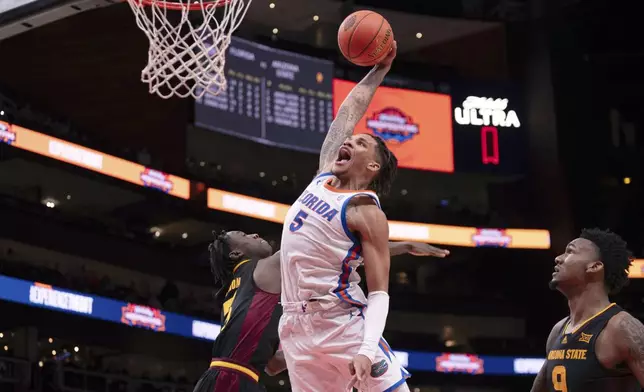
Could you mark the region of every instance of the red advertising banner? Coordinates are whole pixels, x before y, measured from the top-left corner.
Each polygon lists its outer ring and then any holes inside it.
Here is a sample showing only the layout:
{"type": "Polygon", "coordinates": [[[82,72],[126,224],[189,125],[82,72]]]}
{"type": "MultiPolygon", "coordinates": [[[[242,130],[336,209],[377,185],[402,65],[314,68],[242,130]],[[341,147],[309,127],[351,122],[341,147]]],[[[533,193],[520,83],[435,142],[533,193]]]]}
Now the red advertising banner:
{"type": "MultiPolygon", "coordinates": [[[[355,133],[368,133],[381,137],[399,160],[399,167],[404,168],[453,173],[454,169],[454,157],[451,98],[449,95],[386,87],[379,87],[365,115],[355,128],[355,133]]],[[[333,99],[335,113],[356,83],[335,78],[333,99]]]]}

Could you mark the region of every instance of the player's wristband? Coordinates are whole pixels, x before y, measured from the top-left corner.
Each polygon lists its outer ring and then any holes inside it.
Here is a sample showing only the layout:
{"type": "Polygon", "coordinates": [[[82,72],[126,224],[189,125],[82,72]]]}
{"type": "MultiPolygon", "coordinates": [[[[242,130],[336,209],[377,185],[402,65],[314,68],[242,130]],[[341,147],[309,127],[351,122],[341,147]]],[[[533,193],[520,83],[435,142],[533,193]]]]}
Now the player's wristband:
{"type": "Polygon", "coordinates": [[[385,326],[388,313],[389,303],[389,294],[383,291],[369,292],[367,306],[365,313],[365,327],[363,341],[358,353],[365,356],[370,359],[373,364],[385,326]]]}

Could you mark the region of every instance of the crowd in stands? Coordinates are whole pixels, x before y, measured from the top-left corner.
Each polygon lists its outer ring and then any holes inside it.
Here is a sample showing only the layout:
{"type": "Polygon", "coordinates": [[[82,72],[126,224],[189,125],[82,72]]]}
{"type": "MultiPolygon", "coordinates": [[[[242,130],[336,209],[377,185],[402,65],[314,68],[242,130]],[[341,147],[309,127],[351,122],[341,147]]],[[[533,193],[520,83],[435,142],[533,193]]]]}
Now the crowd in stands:
{"type": "MultiPolygon", "coordinates": [[[[112,358],[100,348],[83,346],[80,350],[78,346],[60,344],[59,339],[50,339],[51,345],[45,341],[39,342],[40,356],[37,366],[31,365],[16,357],[11,349],[0,352],[0,392],[15,392],[21,389],[14,389],[14,385],[20,383],[20,379],[26,374],[25,367],[30,367],[32,371],[32,386],[40,385],[42,392],[80,391],[93,392],[187,392],[191,391],[198,373],[203,367],[196,366],[191,372],[196,374],[188,378],[185,369],[175,369],[171,372],[171,367],[161,365],[157,359],[115,353],[112,358]],[[116,359],[122,366],[114,366],[115,361],[109,359],[116,359]],[[136,360],[136,367],[131,366],[136,360]]],[[[13,343],[8,330],[0,341],[6,348],[13,343]]]]}
{"type": "Polygon", "coordinates": [[[146,149],[132,149],[126,145],[115,146],[102,140],[96,140],[96,136],[90,137],[88,133],[81,130],[68,119],[47,114],[34,108],[31,103],[22,101],[10,95],[5,91],[0,90],[0,108],[4,114],[0,117],[0,121],[4,121],[43,133],[100,151],[149,166],[163,169],[163,162],[150,156],[146,149]]]}

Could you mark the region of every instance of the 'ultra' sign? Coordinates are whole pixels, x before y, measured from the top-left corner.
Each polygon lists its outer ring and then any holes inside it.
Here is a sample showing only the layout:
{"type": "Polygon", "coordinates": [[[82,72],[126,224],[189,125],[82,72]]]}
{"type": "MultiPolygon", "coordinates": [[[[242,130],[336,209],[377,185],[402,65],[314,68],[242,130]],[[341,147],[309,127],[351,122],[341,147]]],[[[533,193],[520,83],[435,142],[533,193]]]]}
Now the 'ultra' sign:
{"type": "Polygon", "coordinates": [[[458,107],[454,109],[454,114],[456,122],[461,125],[487,126],[504,127],[502,128],[510,127],[519,128],[521,125],[519,118],[514,110],[507,110],[509,100],[498,98],[496,99],[484,97],[469,96],[462,102],[462,107],[458,107]]]}
{"type": "Polygon", "coordinates": [[[521,123],[515,110],[508,110],[508,104],[509,100],[504,98],[493,98],[472,96],[468,96],[463,102],[461,107],[454,108],[454,118],[456,122],[461,125],[481,126],[481,160],[483,164],[488,165],[488,164],[497,165],[500,163],[500,158],[498,128],[521,128],[521,123]]]}

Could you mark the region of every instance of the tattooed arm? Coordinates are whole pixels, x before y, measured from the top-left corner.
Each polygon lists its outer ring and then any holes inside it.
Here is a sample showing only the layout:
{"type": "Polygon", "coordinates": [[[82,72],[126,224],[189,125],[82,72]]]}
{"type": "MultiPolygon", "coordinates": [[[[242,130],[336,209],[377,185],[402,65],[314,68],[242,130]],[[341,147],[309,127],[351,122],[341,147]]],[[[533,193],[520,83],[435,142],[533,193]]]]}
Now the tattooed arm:
{"type": "Polygon", "coordinates": [[[319,172],[330,170],[332,164],[337,157],[338,151],[343,142],[353,134],[354,127],[364,115],[373,97],[378,86],[381,84],[390,68],[393,60],[396,57],[397,45],[394,40],[391,51],[382,62],[374,66],[371,70],[352,90],[340,107],[335,119],[331,124],[321,149],[319,163],[319,172]]]}
{"type": "Polygon", "coordinates": [[[611,336],[615,336],[613,341],[618,345],[621,360],[626,362],[632,372],[638,380],[640,385],[644,385],[644,325],[637,319],[631,315],[625,312],[621,312],[612,319],[607,327],[609,328],[613,325],[611,336]]]}
{"type": "MultiPolygon", "coordinates": [[[[531,392],[547,392],[548,390],[546,369],[546,365],[545,361],[542,367],[534,380],[531,392]]],[[[546,349],[546,356],[557,339],[560,335],[560,333],[566,321],[566,317],[557,323],[553,328],[550,333],[547,340],[546,349]]]]}

